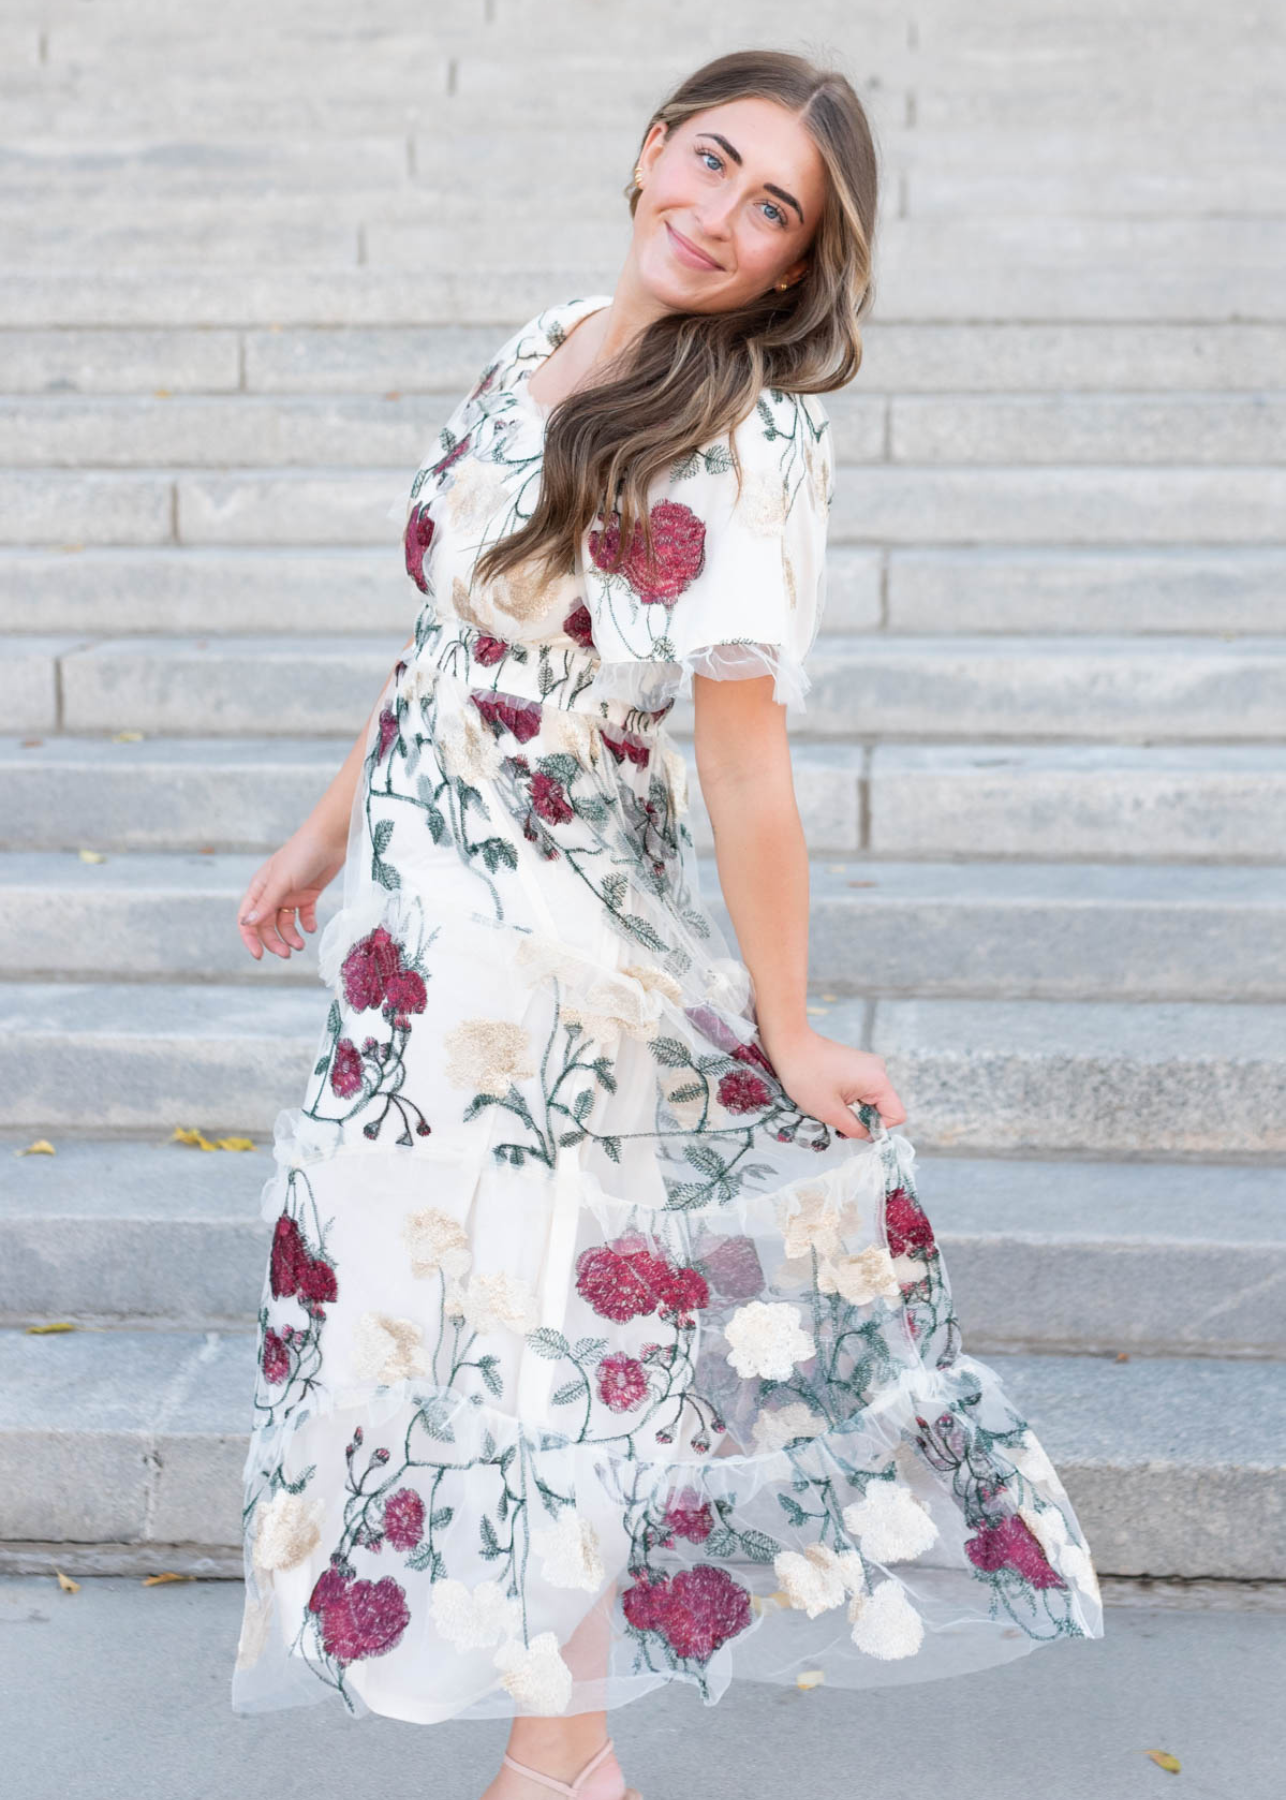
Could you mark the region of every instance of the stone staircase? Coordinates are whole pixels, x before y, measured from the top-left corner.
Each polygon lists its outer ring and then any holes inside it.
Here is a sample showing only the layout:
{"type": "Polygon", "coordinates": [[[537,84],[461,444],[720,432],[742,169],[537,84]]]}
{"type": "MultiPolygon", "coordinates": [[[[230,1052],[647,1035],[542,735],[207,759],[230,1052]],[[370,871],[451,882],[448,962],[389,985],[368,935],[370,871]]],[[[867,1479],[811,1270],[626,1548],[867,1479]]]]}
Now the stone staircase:
{"type": "Polygon", "coordinates": [[[252,964],[236,938],[232,908],[256,862],[299,822],[339,762],[416,612],[386,513],[461,392],[513,326],[554,299],[612,288],[626,242],[623,185],[648,111],[687,67],[738,43],[837,51],[870,106],[886,167],[876,310],[858,383],[829,402],[839,460],[827,626],[796,738],[797,788],[814,856],[814,1013],[822,1030],[880,1050],[905,1098],[968,1347],[995,1365],[1057,1462],[1105,1576],[1286,1580],[1286,475],[1285,163],[1286,25],[1269,10],[1214,14],[1190,0],[1038,11],[1012,0],[971,15],[945,0],[812,5],[807,41],[781,38],[776,5],[743,0],[714,19],[676,4],[377,1],[362,8],[227,0],[218,23],[148,0],[14,0],[0,29],[0,229],[0,718],[0,1568],[240,1572],[237,1516],[266,1230],[257,1213],[268,1153],[204,1155],[167,1142],[175,1124],[266,1136],[300,1091],[323,1015],[313,959],[252,964]],[[7,1154],[46,1135],[56,1157],[7,1154]]]}

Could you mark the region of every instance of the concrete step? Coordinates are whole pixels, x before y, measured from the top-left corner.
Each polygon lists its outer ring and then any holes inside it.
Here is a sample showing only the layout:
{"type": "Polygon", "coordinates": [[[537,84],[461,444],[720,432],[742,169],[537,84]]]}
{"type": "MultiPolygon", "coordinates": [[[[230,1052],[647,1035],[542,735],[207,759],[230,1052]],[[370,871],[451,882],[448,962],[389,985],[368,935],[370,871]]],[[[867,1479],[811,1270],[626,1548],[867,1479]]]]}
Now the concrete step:
{"type": "MultiPolygon", "coordinates": [[[[884,1056],[910,1116],[910,1133],[923,1148],[955,1151],[1273,1157],[1286,1152],[1286,1009],[1275,1004],[918,1000],[824,1000],[819,993],[810,1007],[816,1029],[840,1041],[869,1045],[884,1056]]],[[[0,1127],[133,1133],[196,1123],[209,1129],[265,1131],[281,1107],[299,1104],[325,1023],[325,992],[269,985],[60,983],[0,984],[0,1127]]]]}
{"type": "MultiPolygon", "coordinates": [[[[254,1378],[254,1338],[241,1334],[106,1330],[37,1336],[0,1331],[0,1542],[45,1541],[81,1546],[182,1544],[193,1550],[235,1548],[254,1378]]],[[[1286,1468],[1286,1394],[1276,1365],[1233,1359],[1050,1356],[992,1353],[987,1362],[1056,1465],[1102,1573],[1265,1579],[1286,1575],[1281,1496],[1286,1468]]]]}
{"type": "MultiPolygon", "coordinates": [[[[865,849],[887,860],[1162,861],[1271,863],[1286,840],[1286,749],[1270,746],[881,746],[870,752],[856,745],[796,742],[793,752],[796,793],[812,853],[850,855],[865,849]]],[[[345,738],[155,738],[120,745],[106,738],[53,737],[0,739],[0,849],[272,850],[299,825],[334,776],[352,740],[345,738]]],[[[713,848],[688,742],[675,737],[689,761],[694,839],[702,852],[713,848]]]]}
{"type": "MultiPolygon", "coordinates": [[[[962,469],[1024,465],[1203,466],[1272,465],[1286,454],[1286,395],[1185,393],[886,395],[864,385],[826,398],[838,463],[926,468],[946,464],[962,469]]],[[[329,394],[45,394],[0,398],[0,463],[26,469],[90,466],[117,468],[168,466],[223,469],[341,465],[380,468],[404,460],[414,468],[434,420],[447,418],[460,397],[453,387],[424,393],[420,379],[415,390],[329,394]]],[[[471,381],[494,344],[480,355],[471,381]]]]}
{"type": "MultiPolygon", "coordinates": [[[[1054,636],[1190,633],[1208,642],[1213,628],[1231,636],[1286,634],[1286,550],[1269,547],[1110,549],[976,547],[884,550],[830,541],[825,622],[830,633],[861,632],[866,646],[885,625],[896,634],[1054,636]]],[[[0,632],[100,635],[107,619],[113,634],[231,636],[268,630],[305,635],[409,630],[419,597],[387,544],[372,547],[230,546],[69,547],[62,549],[0,549],[0,632]]]]}
{"type": "MultiPolygon", "coordinates": [[[[1286,872],[1279,866],[886,863],[860,858],[840,864],[816,858],[811,868],[810,965],[817,990],[876,996],[1081,999],[1286,1001],[1286,872]]],[[[314,953],[252,961],[233,927],[235,907],[261,859],[253,856],[112,852],[103,863],[85,864],[75,853],[18,851],[0,855],[0,978],[316,981],[314,953]]],[[[702,893],[727,934],[735,942],[712,858],[702,858],[702,893]]],[[[323,923],[335,906],[333,886],[320,908],[323,923]]]]}
{"type": "MultiPolygon", "coordinates": [[[[1265,741],[1286,737],[1286,637],[1233,640],[1183,637],[1080,639],[865,637],[857,642],[831,633],[820,637],[809,660],[814,689],[801,723],[812,737],[945,740],[1265,741]]],[[[113,638],[89,644],[72,640],[0,640],[0,661],[16,724],[48,729],[54,692],[61,688],[61,725],[72,733],[108,732],[125,726],[156,734],[353,734],[366,718],[404,639],[309,636],[113,638]]],[[[691,702],[677,707],[671,725],[680,732],[692,729],[691,702]]]]}
{"type": "MultiPolygon", "coordinates": [[[[920,1195],[943,1253],[965,1341],[971,1348],[1098,1353],[1125,1351],[1200,1356],[1286,1357],[1286,1169],[1218,1165],[928,1158],[917,1165],[920,1195]]],[[[268,1235],[259,1213],[260,1189],[273,1170],[271,1153],[207,1154],[164,1142],[66,1140],[53,1158],[35,1156],[4,1163],[0,1191],[0,1257],[7,1272],[1,1320],[11,1325],[48,1320],[250,1329],[261,1299],[268,1235]]]]}

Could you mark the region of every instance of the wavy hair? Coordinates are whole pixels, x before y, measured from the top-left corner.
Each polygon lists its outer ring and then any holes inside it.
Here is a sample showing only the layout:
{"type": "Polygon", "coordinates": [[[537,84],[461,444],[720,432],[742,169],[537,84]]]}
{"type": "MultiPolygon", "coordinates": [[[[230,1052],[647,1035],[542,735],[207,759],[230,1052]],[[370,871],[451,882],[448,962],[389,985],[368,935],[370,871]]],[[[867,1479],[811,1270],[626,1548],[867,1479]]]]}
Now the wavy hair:
{"type": "MultiPolygon", "coordinates": [[[[750,413],[764,386],[800,393],[830,393],[854,379],[862,360],[861,322],[872,306],[872,249],[879,188],[876,147],[867,114],[847,77],[798,55],[769,49],[750,49],[719,56],[688,76],[651,115],[639,145],[659,120],[668,130],[692,115],[744,97],[769,98],[796,115],[813,138],[826,173],[826,199],[808,249],[806,273],[785,291],[771,290],[729,310],[664,314],[602,368],[602,378],[557,402],[546,423],[540,496],[525,524],[478,555],[475,578],[487,584],[524,563],[546,580],[572,570],[582,536],[600,515],[619,518],[618,562],[641,521],[644,556],[654,556],[646,494],[656,473],[736,426],[750,413]]],[[[633,218],[641,190],[631,178],[624,191],[633,218]]]]}

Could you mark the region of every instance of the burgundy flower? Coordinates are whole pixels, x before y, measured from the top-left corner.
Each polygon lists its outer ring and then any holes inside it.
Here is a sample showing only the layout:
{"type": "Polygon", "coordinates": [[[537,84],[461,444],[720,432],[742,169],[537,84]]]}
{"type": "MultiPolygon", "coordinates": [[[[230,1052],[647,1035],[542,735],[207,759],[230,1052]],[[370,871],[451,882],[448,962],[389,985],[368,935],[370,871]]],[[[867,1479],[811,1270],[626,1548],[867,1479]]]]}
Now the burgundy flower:
{"type": "Polygon", "coordinates": [[[391,708],[383,708],[379,716],[378,725],[378,746],[377,761],[382,761],[390,746],[398,737],[398,723],[396,714],[391,708]]]}
{"type": "Polygon", "coordinates": [[[319,1614],[327,1607],[342,1599],[348,1582],[353,1577],[344,1575],[337,1567],[331,1566],[320,1576],[313,1589],[308,1602],[308,1610],[319,1614]]]}
{"type": "Polygon", "coordinates": [[[772,1078],[776,1079],[776,1071],[758,1043],[752,1040],[737,1045],[732,1053],[735,1057],[759,1067],[772,1078]]]}
{"type": "Polygon", "coordinates": [[[593,648],[592,617],[587,607],[581,602],[570,612],[563,623],[564,632],[583,648],[593,648]]]}
{"type": "Polygon", "coordinates": [[[389,1497],[384,1507],[384,1531],[392,1547],[400,1551],[413,1551],[422,1539],[425,1518],[425,1504],[419,1493],[410,1488],[402,1488],[389,1497]]]}
{"type": "Polygon", "coordinates": [[[538,772],[531,777],[530,788],[533,807],[539,816],[552,823],[564,823],[574,817],[574,811],[568,801],[562,784],[552,776],[538,772]]]}
{"type": "Polygon", "coordinates": [[[665,1518],[669,1530],[675,1535],[694,1543],[703,1543],[713,1530],[713,1517],[710,1505],[695,1490],[685,1489],[667,1506],[665,1518]]]}
{"type": "Polygon", "coordinates": [[[428,593],[428,585],[423,573],[423,564],[434,533],[435,524],[427,505],[419,505],[409,516],[404,537],[406,571],[422,592],[428,593]]]}
{"type": "Polygon", "coordinates": [[[651,749],[649,745],[625,735],[618,739],[614,739],[605,731],[600,730],[600,737],[615,759],[618,764],[627,759],[639,767],[646,767],[650,759],[651,749]]]}
{"type": "Polygon", "coordinates": [[[343,1663],[382,1655],[393,1649],[400,1640],[411,1618],[403,1588],[390,1575],[377,1582],[355,1580],[345,1585],[343,1592],[325,1604],[321,1611],[323,1647],[328,1654],[343,1663]]]}
{"type": "Polygon", "coordinates": [[[662,1631],[678,1655],[705,1661],[727,1640],[746,1628],[752,1618],[749,1592],[723,1570],[713,1565],[700,1565],[692,1569],[682,1571],[672,1579],[662,1631]]]}
{"type": "Polygon", "coordinates": [[[265,1331],[262,1353],[262,1368],[265,1379],[270,1385],[279,1385],[288,1378],[290,1371],[290,1355],[282,1339],[275,1331],[270,1328],[265,1331]]]}
{"type": "Polygon", "coordinates": [[[622,1594],[622,1605],[626,1620],[639,1631],[660,1630],[665,1613],[669,1584],[668,1578],[652,1584],[645,1571],[637,1571],[632,1585],[622,1594]]]}
{"type": "Polygon", "coordinates": [[[702,1266],[719,1297],[729,1300],[746,1300],[761,1295],[766,1284],[763,1269],[753,1240],[748,1236],[740,1235],[714,1240],[712,1249],[699,1253],[702,1266]]]}
{"type": "Polygon", "coordinates": [[[273,1296],[277,1298],[293,1295],[297,1289],[300,1270],[309,1257],[298,1224],[289,1214],[283,1212],[276,1222],[270,1258],[270,1285],[273,1296]]]}
{"type": "Polygon", "coordinates": [[[400,948],[383,926],[376,928],[351,948],[342,966],[342,978],[345,996],[350,1006],[357,1011],[381,1007],[385,999],[388,982],[402,970],[400,948]]]}
{"type": "Polygon", "coordinates": [[[1036,1588],[1063,1587],[1067,1585],[1048,1562],[1038,1541],[1025,1522],[1015,1513],[997,1522],[980,1526],[975,1536],[967,1540],[964,1547],[971,1561],[979,1569],[990,1572],[1006,1567],[1013,1568],[1036,1588]]]}
{"type": "MultiPolygon", "coordinates": [[[[650,1281],[648,1262],[621,1253],[617,1247],[602,1246],[585,1249],[577,1260],[577,1290],[599,1316],[620,1323],[655,1312],[659,1297],[654,1282],[650,1281]]],[[[627,1245],[631,1240],[618,1240],[627,1245]]]]}
{"type": "Polygon", "coordinates": [[[761,1109],[771,1098],[770,1091],[762,1080],[748,1071],[730,1071],[721,1078],[717,1092],[718,1101],[728,1112],[745,1113],[761,1109]]]}
{"type": "Polygon", "coordinates": [[[406,1015],[424,1013],[427,1000],[426,987],[423,979],[417,972],[401,970],[388,980],[385,991],[385,1008],[397,1016],[396,1022],[402,1026],[410,1022],[406,1015]]]}
{"type": "Polygon", "coordinates": [[[336,1045],[331,1067],[330,1084],[334,1093],[342,1099],[350,1098],[361,1090],[362,1084],[362,1056],[353,1042],[342,1037],[336,1045]]]}
{"type": "Polygon", "coordinates": [[[740,1039],[717,1010],[709,1005],[701,1005],[685,1008],[685,1016],[707,1040],[726,1053],[734,1054],[743,1047],[740,1039]]]}
{"type": "Polygon", "coordinates": [[[931,1223],[917,1202],[904,1187],[898,1187],[888,1194],[886,1201],[886,1223],[890,1255],[897,1256],[911,1254],[929,1257],[936,1248],[931,1223]]]}
{"type": "Polygon", "coordinates": [[[662,1306],[680,1316],[681,1322],[690,1323],[691,1312],[709,1305],[709,1285],[698,1270],[689,1266],[676,1267],[661,1262],[654,1283],[660,1296],[662,1306]]]}
{"type": "Polygon", "coordinates": [[[485,666],[492,666],[501,661],[510,648],[506,641],[487,634],[481,634],[475,639],[472,652],[474,660],[485,666]]]}
{"type": "Polygon", "coordinates": [[[299,1290],[302,1297],[317,1304],[329,1303],[337,1300],[337,1283],[334,1269],[324,1259],[308,1259],[300,1273],[299,1290]]]}
{"type": "Polygon", "coordinates": [[[598,1366],[597,1374],[599,1399],[613,1412],[631,1411],[641,1405],[648,1392],[647,1376],[643,1364],[624,1353],[615,1353],[604,1358],[598,1366]]]}
{"type": "MultiPolygon", "coordinates": [[[[644,603],[659,603],[669,608],[699,575],[704,564],[705,525],[686,505],[665,499],[649,510],[654,546],[652,559],[647,559],[641,523],[636,526],[631,543],[620,563],[620,571],[644,603]]],[[[620,521],[614,517],[601,532],[590,531],[590,552],[598,568],[610,570],[617,559],[620,542],[620,521]]]]}
{"type": "Polygon", "coordinates": [[[529,742],[541,730],[542,710],[538,703],[498,693],[491,693],[481,690],[472,690],[470,697],[480,714],[489,724],[503,726],[521,743],[529,742]]]}
{"type": "Polygon", "coordinates": [[[440,478],[458,460],[465,454],[469,447],[471,440],[471,434],[466,434],[447,454],[431,467],[430,473],[436,478],[440,478]]]}

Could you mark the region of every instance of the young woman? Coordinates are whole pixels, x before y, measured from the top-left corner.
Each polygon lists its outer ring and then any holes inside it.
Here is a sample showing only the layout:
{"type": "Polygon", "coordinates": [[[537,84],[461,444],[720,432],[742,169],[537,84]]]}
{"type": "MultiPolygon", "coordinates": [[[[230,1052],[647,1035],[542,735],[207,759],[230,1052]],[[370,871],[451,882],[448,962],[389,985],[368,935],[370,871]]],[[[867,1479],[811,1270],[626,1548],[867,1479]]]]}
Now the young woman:
{"type": "Polygon", "coordinates": [[[756,50],[720,58],[686,80],[649,123],[629,191],[634,235],[614,292],[554,303],[506,340],[452,416],[410,489],[406,568],[424,597],[415,631],[362,735],[312,817],[259,871],[240,907],[250,953],[300,951],[324,886],[346,868],[345,903],[322,937],[320,963],[334,996],[303,1107],[283,1117],[263,1214],[276,1224],[264,1294],[245,1510],[247,1599],[232,1704],[247,1713],[339,1694],[351,1711],[413,1720],[512,1717],[509,1752],[485,1800],[535,1800],[549,1791],[613,1800],[627,1790],[606,1733],[606,1711],[677,1680],[714,1704],[732,1679],[859,1686],[941,1677],[1000,1662],[1059,1637],[1103,1635],[1095,1571],[1061,1481],[991,1369],[963,1353],[942,1260],[914,1189],[902,1107],[880,1059],[813,1031],[805,1008],[809,877],[783,718],[820,620],[834,445],[820,399],[856,374],[869,295],[878,170],[866,117],[848,81],[791,55],[756,50]],[[700,782],[740,961],[701,902],[680,759],[664,718],[690,677],[700,782]]]}

